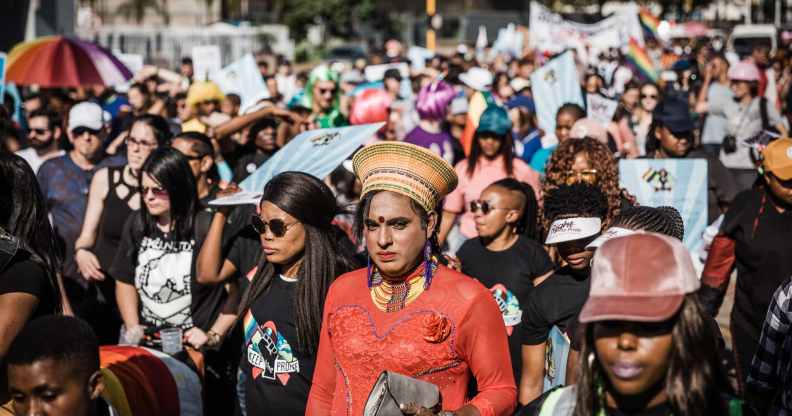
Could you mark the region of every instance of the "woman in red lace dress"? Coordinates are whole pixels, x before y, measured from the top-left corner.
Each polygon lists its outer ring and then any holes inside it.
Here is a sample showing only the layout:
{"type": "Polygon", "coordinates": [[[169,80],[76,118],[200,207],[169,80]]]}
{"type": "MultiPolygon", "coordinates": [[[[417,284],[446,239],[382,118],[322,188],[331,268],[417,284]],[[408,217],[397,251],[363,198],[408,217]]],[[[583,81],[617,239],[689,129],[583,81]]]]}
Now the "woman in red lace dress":
{"type": "Polygon", "coordinates": [[[472,415],[508,415],[513,411],[516,401],[516,389],[511,368],[506,335],[499,310],[491,295],[480,283],[439,263],[436,241],[438,215],[435,209],[440,199],[456,186],[457,178],[451,166],[428,150],[407,143],[387,142],[365,147],[353,160],[356,173],[363,183],[363,196],[358,209],[357,231],[365,237],[370,260],[370,267],[342,275],[333,283],[326,299],[317,362],[306,415],[361,415],[371,389],[380,373],[387,370],[433,383],[441,389],[443,414],[472,415]],[[475,397],[466,397],[471,373],[476,380],[478,392],[475,397]]]}

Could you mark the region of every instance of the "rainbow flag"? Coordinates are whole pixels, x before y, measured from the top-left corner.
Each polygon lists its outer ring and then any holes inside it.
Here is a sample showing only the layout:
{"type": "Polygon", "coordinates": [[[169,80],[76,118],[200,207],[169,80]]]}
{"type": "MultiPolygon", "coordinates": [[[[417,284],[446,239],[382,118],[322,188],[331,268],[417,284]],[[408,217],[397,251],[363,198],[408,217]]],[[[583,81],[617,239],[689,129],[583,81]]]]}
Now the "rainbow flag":
{"type": "Polygon", "coordinates": [[[639,13],[639,17],[640,23],[644,31],[645,35],[651,37],[655,39],[659,39],[658,34],[658,27],[660,23],[660,19],[656,16],[651,13],[646,7],[641,7],[639,13]]]}
{"type": "Polygon", "coordinates": [[[634,38],[629,38],[628,51],[626,57],[628,60],[642,76],[654,82],[656,82],[658,78],[658,72],[644,47],[639,44],[634,38]]]}

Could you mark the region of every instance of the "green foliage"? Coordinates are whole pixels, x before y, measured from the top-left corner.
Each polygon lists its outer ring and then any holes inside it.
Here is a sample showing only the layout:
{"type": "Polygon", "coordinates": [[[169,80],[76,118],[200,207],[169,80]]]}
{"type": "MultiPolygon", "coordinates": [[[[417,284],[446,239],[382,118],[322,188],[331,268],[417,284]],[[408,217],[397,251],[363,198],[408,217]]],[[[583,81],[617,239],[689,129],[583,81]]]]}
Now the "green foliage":
{"type": "Polygon", "coordinates": [[[292,37],[299,40],[305,38],[308,27],[315,24],[324,24],[328,34],[333,37],[350,38],[360,35],[357,31],[361,22],[366,22],[379,29],[386,30],[393,28],[395,24],[389,17],[390,11],[378,6],[376,0],[289,0],[284,6],[282,13],[283,22],[289,26],[292,37]]]}
{"type": "Polygon", "coordinates": [[[137,24],[141,23],[145,15],[147,9],[151,9],[163,19],[166,24],[171,20],[166,6],[158,0],[127,0],[118,7],[117,12],[128,20],[133,18],[137,24]]]}

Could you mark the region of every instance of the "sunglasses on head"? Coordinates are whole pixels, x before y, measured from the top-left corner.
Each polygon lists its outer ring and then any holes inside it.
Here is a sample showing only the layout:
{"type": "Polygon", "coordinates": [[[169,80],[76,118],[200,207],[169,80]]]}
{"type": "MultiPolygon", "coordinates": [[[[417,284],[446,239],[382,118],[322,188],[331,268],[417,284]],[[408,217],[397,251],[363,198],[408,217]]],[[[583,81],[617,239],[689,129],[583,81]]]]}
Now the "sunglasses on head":
{"type": "Polygon", "coordinates": [[[100,132],[100,130],[95,130],[84,126],[80,126],[73,129],[72,128],[72,133],[75,137],[79,137],[87,133],[94,136],[98,136],[100,132]]]}
{"type": "Polygon", "coordinates": [[[164,198],[168,197],[168,191],[161,187],[145,187],[145,186],[140,188],[141,195],[145,197],[150,192],[152,193],[154,197],[160,198],[164,198]]]}
{"type": "Polygon", "coordinates": [[[268,222],[263,221],[257,214],[253,214],[251,218],[251,225],[257,233],[264,235],[268,227],[275,237],[279,238],[284,236],[288,230],[293,224],[286,225],[283,220],[279,219],[273,219],[268,222]]]}
{"type": "Polygon", "coordinates": [[[500,208],[491,206],[487,201],[475,200],[470,202],[470,210],[473,214],[480,210],[485,215],[494,210],[507,210],[510,208],[500,208]]]}

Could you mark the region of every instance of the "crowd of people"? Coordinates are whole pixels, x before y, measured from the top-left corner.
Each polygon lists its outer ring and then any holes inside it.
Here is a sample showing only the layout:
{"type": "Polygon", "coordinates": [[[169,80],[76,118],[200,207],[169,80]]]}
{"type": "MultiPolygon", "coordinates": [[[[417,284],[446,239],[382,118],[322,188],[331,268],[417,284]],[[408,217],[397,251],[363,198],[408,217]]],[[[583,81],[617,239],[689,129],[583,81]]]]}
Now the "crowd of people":
{"type": "Polygon", "coordinates": [[[611,123],[601,123],[579,104],[566,103],[556,108],[554,131],[540,129],[530,75],[552,57],[528,50],[521,56],[474,54],[463,47],[450,56],[436,55],[406,73],[395,64],[374,84],[363,79],[369,65],[410,63],[399,41],[389,41],[383,51],[353,62],[324,62],[301,73],[283,57],[262,53],[256,59],[267,90],[253,104],[193,75],[192,60],[185,58],[177,71],[146,66],[125,88],[94,85],[71,89],[23,88],[22,111],[0,106],[0,361],[0,401],[11,414],[117,415],[119,396],[103,394],[109,375],[100,370],[100,345],[129,345],[164,351],[175,328],[184,346],[176,357],[200,377],[204,415],[393,415],[735,415],[792,414],[792,139],[787,137],[792,101],[788,55],[759,45],[743,60],[730,59],[706,42],[692,43],[671,61],[661,50],[663,75],[657,83],[645,79],[616,50],[579,64],[581,92],[619,101],[611,123]],[[644,207],[620,184],[620,159],[706,159],[707,221],[715,230],[702,268],[683,242],[686,232],[683,214],[671,207],[644,207]],[[238,186],[302,131],[383,122],[383,127],[326,179],[287,170],[268,180],[256,205],[211,205],[212,200],[239,192],[238,186]],[[548,365],[557,333],[569,343],[565,369],[548,365]],[[716,321],[734,275],[734,306],[728,326],[716,321]],[[566,386],[545,383],[560,376],[566,386]]]}

